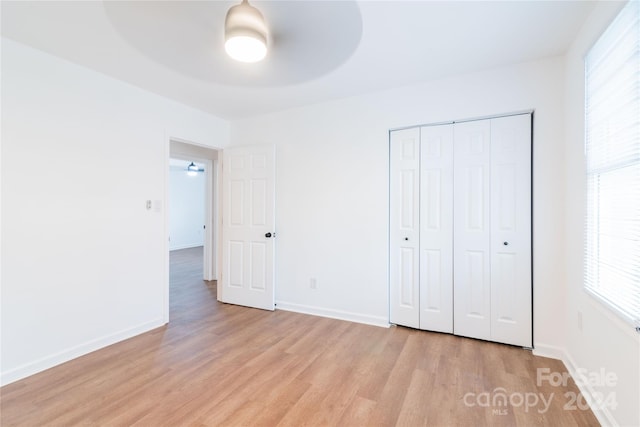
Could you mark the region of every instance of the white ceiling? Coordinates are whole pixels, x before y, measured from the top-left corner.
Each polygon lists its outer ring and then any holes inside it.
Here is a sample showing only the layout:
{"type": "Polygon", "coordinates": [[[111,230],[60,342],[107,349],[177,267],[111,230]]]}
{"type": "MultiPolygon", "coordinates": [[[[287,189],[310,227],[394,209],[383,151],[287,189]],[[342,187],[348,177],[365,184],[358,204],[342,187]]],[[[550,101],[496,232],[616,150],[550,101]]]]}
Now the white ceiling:
{"type": "Polygon", "coordinates": [[[4,1],[2,7],[2,35],[224,118],[233,119],[369,92],[413,84],[450,75],[532,60],[564,53],[594,5],[592,1],[340,1],[252,1],[263,13],[272,31],[271,49],[267,58],[260,64],[240,64],[228,59],[223,48],[223,27],[226,10],[240,1],[68,1],[4,1]]]}

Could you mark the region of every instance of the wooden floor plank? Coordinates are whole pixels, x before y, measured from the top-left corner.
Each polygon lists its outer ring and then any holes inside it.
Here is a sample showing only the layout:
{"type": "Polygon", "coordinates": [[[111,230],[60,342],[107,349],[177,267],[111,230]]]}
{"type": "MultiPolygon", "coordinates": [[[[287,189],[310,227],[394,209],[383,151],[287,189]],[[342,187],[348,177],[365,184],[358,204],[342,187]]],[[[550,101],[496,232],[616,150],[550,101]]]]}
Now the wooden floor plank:
{"type": "Polygon", "coordinates": [[[346,427],[353,426],[371,426],[376,424],[376,420],[373,418],[377,404],[376,402],[359,396],[356,396],[355,398],[347,408],[338,422],[337,425],[346,427]]]}
{"type": "Polygon", "coordinates": [[[263,426],[340,425],[344,426],[495,425],[556,426],[599,425],[590,410],[566,411],[564,394],[579,392],[573,382],[560,387],[537,383],[537,369],[547,368],[552,372],[566,372],[560,361],[533,356],[530,351],[504,345],[399,327],[383,328],[282,311],[269,312],[216,302],[216,283],[202,280],[202,248],[195,248],[171,252],[170,324],[63,364],[0,389],[0,425],[5,426],[187,426],[242,425],[263,426]],[[492,398],[502,389],[507,394],[537,393],[552,399],[548,411],[509,404],[505,406],[484,406],[477,403],[481,393],[492,398]]]}

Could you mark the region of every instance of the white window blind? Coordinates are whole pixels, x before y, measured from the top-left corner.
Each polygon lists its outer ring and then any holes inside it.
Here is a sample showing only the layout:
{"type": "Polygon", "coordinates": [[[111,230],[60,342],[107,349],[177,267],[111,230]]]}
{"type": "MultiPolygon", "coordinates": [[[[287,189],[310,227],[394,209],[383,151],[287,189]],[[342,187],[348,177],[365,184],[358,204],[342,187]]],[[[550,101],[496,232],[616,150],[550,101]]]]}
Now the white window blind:
{"type": "Polygon", "coordinates": [[[585,258],[584,262],[585,288],[615,311],[634,324],[640,327],[640,1],[630,0],[585,57],[586,187],[585,258]]]}

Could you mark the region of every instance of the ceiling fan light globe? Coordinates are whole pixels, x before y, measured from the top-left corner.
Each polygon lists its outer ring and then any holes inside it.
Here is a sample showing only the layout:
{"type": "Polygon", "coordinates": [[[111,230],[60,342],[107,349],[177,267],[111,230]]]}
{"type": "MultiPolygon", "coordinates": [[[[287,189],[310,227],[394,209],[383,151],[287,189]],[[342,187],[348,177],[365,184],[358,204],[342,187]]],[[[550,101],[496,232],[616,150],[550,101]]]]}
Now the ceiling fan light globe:
{"type": "Polygon", "coordinates": [[[250,63],[259,61],[265,58],[267,51],[266,44],[262,41],[249,36],[236,36],[228,39],[225,44],[225,50],[230,57],[238,61],[250,63]]]}
{"type": "Polygon", "coordinates": [[[228,12],[225,21],[225,49],[228,55],[234,59],[243,62],[257,62],[261,60],[266,56],[267,50],[267,38],[268,30],[262,14],[245,0],[241,4],[231,7],[228,12]]]}

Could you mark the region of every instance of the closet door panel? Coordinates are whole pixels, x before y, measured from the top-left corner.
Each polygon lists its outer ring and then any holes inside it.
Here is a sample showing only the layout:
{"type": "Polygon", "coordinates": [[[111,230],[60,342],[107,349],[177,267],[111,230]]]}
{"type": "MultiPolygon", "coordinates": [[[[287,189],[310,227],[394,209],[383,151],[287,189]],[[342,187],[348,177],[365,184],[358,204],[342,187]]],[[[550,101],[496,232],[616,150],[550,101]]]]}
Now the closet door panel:
{"type": "Polygon", "coordinates": [[[419,328],[419,280],[420,276],[419,247],[419,217],[420,133],[420,128],[410,129],[392,132],[390,138],[390,298],[390,323],[419,328]]]}
{"type": "Polygon", "coordinates": [[[491,119],[491,230],[491,338],[495,341],[528,347],[532,347],[532,309],[531,300],[532,294],[531,271],[531,114],[491,119]]]}
{"type": "Polygon", "coordinates": [[[420,214],[420,329],[451,333],[453,332],[453,125],[421,127],[420,214]]]}
{"type": "Polygon", "coordinates": [[[491,264],[490,193],[491,163],[490,120],[454,124],[454,130],[454,244],[454,334],[483,339],[491,339],[491,264]]]}

